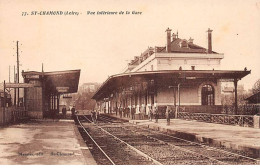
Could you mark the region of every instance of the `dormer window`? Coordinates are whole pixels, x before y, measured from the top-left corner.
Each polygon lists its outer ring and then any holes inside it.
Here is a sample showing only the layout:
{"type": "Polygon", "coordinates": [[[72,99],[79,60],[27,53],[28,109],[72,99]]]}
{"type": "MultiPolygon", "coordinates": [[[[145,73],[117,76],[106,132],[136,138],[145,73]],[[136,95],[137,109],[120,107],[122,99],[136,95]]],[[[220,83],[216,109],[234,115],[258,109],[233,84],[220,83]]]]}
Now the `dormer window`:
{"type": "Polygon", "coordinates": [[[183,48],[188,48],[188,44],[187,40],[182,40],[180,43],[180,47],[183,48]]]}

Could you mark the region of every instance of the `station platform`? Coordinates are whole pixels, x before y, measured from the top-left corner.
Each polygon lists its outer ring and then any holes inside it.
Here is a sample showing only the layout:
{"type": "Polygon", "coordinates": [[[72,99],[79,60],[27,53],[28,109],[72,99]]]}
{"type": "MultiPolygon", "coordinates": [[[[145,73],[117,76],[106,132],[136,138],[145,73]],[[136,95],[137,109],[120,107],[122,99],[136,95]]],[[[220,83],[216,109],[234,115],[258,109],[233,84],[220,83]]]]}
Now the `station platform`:
{"type": "Polygon", "coordinates": [[[76,125],[75,125],[73,120],[54,120],[48,119],[46,120],[31,120],[25,123],[14,125],[8,126],[10,127],[0,128],[0,165],[83,165],[87,164],[92,165],[97,165],[91,154],[84,141],[81,137],[76,125]]]}
{"type": "MultiPolygon", "coordinates": [[[[227,148],[247,152],[254,157],[260,159],[260,129],[254,128],[236,126],[210,123],[202,122],[193,120],[171,119],[170,125],[167,125],[166,119],[159,119],[157,124],[155,120],[151,121],[147,120],[132,120],[123,116],[121,119],[130,121],[129,122],[156,130],[159,130],[163,132],[167,132],[182,138],[193,141],[196,141],[219,147],[223,146],[227,148]]],[[[119,114],[117,117],[115,114],[109,114],[114,117],[119,118],[119,114]]]]}

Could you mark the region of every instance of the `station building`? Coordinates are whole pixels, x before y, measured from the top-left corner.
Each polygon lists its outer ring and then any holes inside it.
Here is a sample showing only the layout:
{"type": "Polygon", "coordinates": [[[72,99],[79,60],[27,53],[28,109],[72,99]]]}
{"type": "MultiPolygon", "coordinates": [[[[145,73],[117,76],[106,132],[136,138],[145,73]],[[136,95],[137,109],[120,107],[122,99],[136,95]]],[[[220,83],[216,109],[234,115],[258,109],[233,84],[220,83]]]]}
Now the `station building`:
{"type": "Polygon", "coordinates": [[[159,113],[164,113],[167,106],[171,108],[175,111],[176,116],[179,111],[202,113],[221,113],[221,83],[226,81],[234,83],[235,100],[234,105],[237,112],[237,82],[252,72],[245,69],[240,71],[220,70],[221,61],[224,57],[224,54],[218,53],[212,50],[212,30],[208,29],[208,48],[206,48],[196,45],[191,37],[189,40],[179,38],[177,33],[171,34],[171,29],[167,28],[166,33],[167,46],[161,47],[148,47],[140,56],[136,56],[128,65],[124,72],[109,77],[101,86],[93,96],[97,103],[97,107],[102,111],[107,113],[116,112],[121,108],[129,110],[137,114],[143,113],[147,115],[150,108],[158,107],[159,113]]]}
{"type": "Polygon", "coordinates": [[[59,113],[59,108],[60,96],[66,94],[73,93],[77,92],[80,74],[80,70],[68,70],[66,71],[43,72],[29,71],[22,71],[22,75],[24,79],[24,83],[27,84],[24,90],[24,100],[25,108],[29,117],[34,118],[39,118],[52,117],[59,113]]]}

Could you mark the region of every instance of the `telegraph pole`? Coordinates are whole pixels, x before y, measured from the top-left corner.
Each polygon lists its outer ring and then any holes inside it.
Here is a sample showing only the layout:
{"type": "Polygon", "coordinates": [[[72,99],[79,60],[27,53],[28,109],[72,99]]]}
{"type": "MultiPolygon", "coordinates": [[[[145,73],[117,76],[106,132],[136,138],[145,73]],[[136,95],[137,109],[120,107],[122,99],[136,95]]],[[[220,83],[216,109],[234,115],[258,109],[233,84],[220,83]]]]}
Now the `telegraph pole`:
{"type": "MultiPolygon", "coordinates": [[[[10,82],[10,64],[9,66],[9,84],[10,82]]],[[[11,89],[9,87],[8,91],[10,95],[10,93],[11,89]]]]}
{"type": "Polygon", "coordinates": [[[9,84],[10,82],[10,64],[9,66],[9,84]]]}
{"type": "MultiPolygon", "coordinates": [[[[14,106],[16,106],[16,88],[14,88],[14,106]]],[[[15,64],[14,66],[14,83],[16,83],[16,77],[15,68],[15,64]]]]}
{"type": "Polygon", "coordinates": [[[5,81],[4,79],[4,95],[3,104],[4,104],[3,108],[4,106],[3,111],[3,124],[5,124],[5,117],[6,119],[5,114],[6,100],[6,96],[5,92],[6,88],[5,81]]]}
{"type": "MultiPolygon", "coordinates": [[[[18,45],[19,41],[17,41],[17,83],[19,83],[19,46],[18,45]]],[[[17,89],[18,91],[17,96],[18,100],[17,104],[19,107],[19,86],[17,89]]]]}

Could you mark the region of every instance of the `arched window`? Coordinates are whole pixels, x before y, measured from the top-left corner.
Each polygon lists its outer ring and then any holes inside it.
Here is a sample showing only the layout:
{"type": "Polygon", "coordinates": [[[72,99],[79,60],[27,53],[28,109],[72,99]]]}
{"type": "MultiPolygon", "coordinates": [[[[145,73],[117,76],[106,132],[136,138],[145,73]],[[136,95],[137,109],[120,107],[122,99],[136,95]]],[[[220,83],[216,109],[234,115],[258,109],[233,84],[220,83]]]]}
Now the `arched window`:
{"type": "Polygon", "coordinates": [[[211,85],[207,84],[202,87],[201,95],[202,101],[201,100],[202,104],[203,105],[214,105],[214,89],[211,85]]]}

